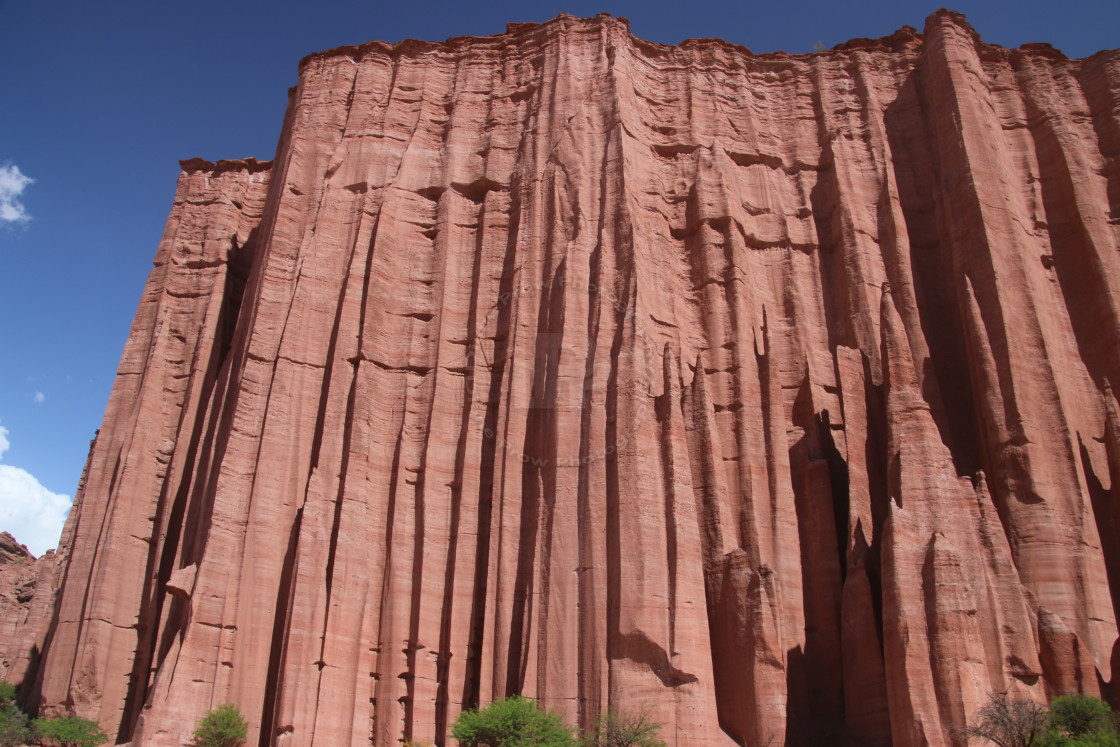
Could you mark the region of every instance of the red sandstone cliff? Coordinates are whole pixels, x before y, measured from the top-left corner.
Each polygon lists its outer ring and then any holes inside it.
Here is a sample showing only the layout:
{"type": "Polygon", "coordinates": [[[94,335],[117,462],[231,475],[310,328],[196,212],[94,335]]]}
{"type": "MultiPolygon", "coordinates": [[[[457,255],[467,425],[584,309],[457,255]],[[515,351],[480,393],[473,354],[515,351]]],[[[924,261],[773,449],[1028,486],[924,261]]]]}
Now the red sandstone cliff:
{"type": "Polygon", "coordinates": [[[187,161],[72,519],[73,544],[36,686],[43,706],[96,718],[122,743],[179,746],[208,707],[232,699],[250,719],[252,745],[392,745],[404,737],[441,743],[460,708],[521,691],[586,726],[603,707],[650,708],[670,744],[947,744],[993,690],[1040,700],[1070,690],[1110,696],[1120,594],[1120,415],[1111,389],[1120,375],[1120,52],[1071,61],[1041,44],[1011,51],[983,44],[958,14],[937,12],[925,27],[812,55],[761,55],[712,39],[665,47],[632,38],[624,20],[603,17],[514,25],[503,36],[344,47],[303,60],[274,163],[187,161]]]}
{"type": "Polygon", "coordinates": [[[8,532],[0,532],[0,679],[15,684],[23,683],[29,671],[33,671],[38,664],[50,622],[55,596],[55,585],[59,560],[53,549],[37,559],[8,532]]]}

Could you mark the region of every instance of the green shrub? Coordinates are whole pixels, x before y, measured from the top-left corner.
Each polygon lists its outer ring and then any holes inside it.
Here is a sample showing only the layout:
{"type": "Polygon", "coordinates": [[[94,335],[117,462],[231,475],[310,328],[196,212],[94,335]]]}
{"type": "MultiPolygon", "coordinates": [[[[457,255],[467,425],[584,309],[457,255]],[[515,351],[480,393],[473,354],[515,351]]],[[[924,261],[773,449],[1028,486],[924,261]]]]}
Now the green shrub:
{"type": "Polygon", "coordinates": [[[1120,747],[1120,735],[1117,731],[1115,719],[1109,706],[1095,697],[1074,694],[1062,696],[1053,700],[1050,705],[1050,715],[1044,747],[1120,747]]]}
{"type": "Polygon", "coordinates": [[[13,684],[5,680],[0,680],[0,747],[14,747],[25,744],[35,737],[29,717],[15,703],[16,689],[13,684]]]}
{"type": "Polygon", "coordinates": [[[516,695],[503,700],[494,702],[482,710],[462,712],[452,726],[452,736],[464,747],[573,747],[578,744],[574,735],[574,729],[564,723],[558,714],[541,710],[535,701],[516,695]]]}
{"type": "Polygon", "coordinates": [[[29,717],[13,704],[0,705],[0,747],[15,747],[26,744],[32,740],[35,736],[29,717]]]}
{"type": "Polygon", "coordinates": [[[614,710],[609,710],[598,718],[591,732],[584,740],[585,747],[666,747],[666,743],[658,736],[661,724],[650,719],[648,710],[644,709],[637,713],[614,710]]]}
{"type": "Polygon", "coordinates": [[[1067,695],[1054,699],[1048,708],[1029,700],[1014,700],[1002,693],[991,693],[988,704],[978,712],[977,723],[959,731],[958,736],[966,739],[979,738],[1003,747],[1120,747],[1120,731],[1117,727],[1117,719],[1107,704],[1094,697],[1082,695],[1067,695]]]}
{"type": "Polygon", "coordinates": [[[200,721],[193,734],[194,740],[194,747],[237,747],[243,743],[248,734],[248,725],[235,704],[225,703],[210,711],[200,721]]]}
{"type": "Polygon", "coordinates": [[[103,732],[98,724],[88,719],[77,717],[63,717],[59,718],[36,718],[33,723],[35,729],[44,743],[57,745],[61,747],[96,747],[108,741],[108,736],[103,732]]]}

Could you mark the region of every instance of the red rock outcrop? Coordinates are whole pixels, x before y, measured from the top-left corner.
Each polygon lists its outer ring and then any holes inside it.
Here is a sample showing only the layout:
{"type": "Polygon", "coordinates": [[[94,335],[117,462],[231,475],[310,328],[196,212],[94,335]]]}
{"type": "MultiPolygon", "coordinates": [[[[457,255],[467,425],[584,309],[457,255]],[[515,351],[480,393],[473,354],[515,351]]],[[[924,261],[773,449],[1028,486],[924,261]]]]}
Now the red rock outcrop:
{"type": "Polygon", "coordinates": [[[60,559],[52,549],[37,559],[8,532],[0,532],[0,680],[5,680],[16,686],[22,685],[28,673],[36,668],[43,649],[54,604],[55,584],[60,559]]]}
{"type": "Polygon", "coordinates": [[[661,47],[632,37],[624,20],[602,17],[513,25],[502,36],[339,48],[303,60],[274,161],[187,162],[72,519],[73,543],[37,685],[43,708],[69,708],[135,745],[181,745],[208,707],[234,700],[251,722],[250,745],[336,745],[428,740],[441,745],[460,708],[523,692],[586,727],[603,708],[650,709],[670,745],[790,744],[949,745],[993,690],[1041,700],[1072,689],[1110,698],[1120,582],[1120,418],[1113,394],[1120,364],[1120,53],[1070,60],[1042,44],[1011,51],[982,43],[960,15],[941,10],[915,29],[810,55],[760,54],[714,39],[661,47]]]}

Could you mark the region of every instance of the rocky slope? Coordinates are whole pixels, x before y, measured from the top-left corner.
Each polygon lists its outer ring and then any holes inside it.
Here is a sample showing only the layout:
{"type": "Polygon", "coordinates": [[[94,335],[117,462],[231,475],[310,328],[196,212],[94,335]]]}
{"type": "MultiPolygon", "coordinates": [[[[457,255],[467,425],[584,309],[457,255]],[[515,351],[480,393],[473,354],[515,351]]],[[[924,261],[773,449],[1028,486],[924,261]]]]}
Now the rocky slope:
{"type": "Polygon", "coordinates": [[[74,709],[134,745],[181,745],[206,709],[232,699],[249,718],[252,745],[440,744],[460,708],[523,692],[587,726],[603,708],[650,709],[671,745],[790,744],[947,745],[993,690],[1038,700],[1074,690],[1110,697],[1120,581],[1120,417],[1112,390],[1120,369],[1120,53],[1070,61],[1043,44],[1008,50],[982,43],[960,15],[942,10],[914,29],[812,55],[759,55],[715,39],[662,47],[632,37],[624,20],[602,17],[513,25],[502,36],[339,48],[303,60],[274,162],[187,160],[72,520],[73,545],[34,693],[45,709],[74,709]]]}

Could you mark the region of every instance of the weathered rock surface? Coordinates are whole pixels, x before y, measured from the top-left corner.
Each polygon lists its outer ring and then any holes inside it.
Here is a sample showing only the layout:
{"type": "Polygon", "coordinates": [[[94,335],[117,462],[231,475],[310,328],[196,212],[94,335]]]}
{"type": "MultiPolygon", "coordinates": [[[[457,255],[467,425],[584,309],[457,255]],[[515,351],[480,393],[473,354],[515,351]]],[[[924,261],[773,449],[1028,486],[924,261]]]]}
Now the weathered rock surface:
{"type": "Polygon", "coordinates": [[[37,559],[8,532],[0,532],[0,678],[18,686],[23,684],[27,674],[37,666],[49,626],[54,602],[54,585],[58,561],[55,551],[48,551],[37,559]]]}
{"type": "Polygon", "coordinates": [[[587,726],[603,708],[651,709],[670,745],[791,744],[947,745],[993,690],[1041,700],[1072,689],[1111,698],[1120,583],[1120,424],[1112,391],[1120,376],[1120,54],[1071,61],[1042,44],[1011,51],[982,43],[960,15],[942,10],[914,29],[812,55],[762,55],[713,39],[666,47],[633,38],[624,20],[601,17],[515,25],[498,37],[368,44],[312,55],[301,63],[274,163],[187,161],[71,522],[73,542],[37,684],[43,708],[72,708],[133,745],[181,745],[206,709],[232,699],[249,718],[252,744],[331,746],[445,738],[460,708],[523,692],[587,726]]]}

